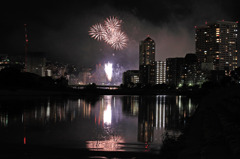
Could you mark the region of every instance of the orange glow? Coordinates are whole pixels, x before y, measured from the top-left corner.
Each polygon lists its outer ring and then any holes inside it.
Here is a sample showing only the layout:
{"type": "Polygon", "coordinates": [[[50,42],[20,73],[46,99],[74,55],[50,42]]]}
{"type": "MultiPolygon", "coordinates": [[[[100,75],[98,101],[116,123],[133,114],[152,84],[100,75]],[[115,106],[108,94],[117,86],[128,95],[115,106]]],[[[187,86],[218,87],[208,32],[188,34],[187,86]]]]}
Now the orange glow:
{"type": "Polygon", "coordinates": [[[24,137],[24,144],[26,144],[26,137],[24,137]]]}

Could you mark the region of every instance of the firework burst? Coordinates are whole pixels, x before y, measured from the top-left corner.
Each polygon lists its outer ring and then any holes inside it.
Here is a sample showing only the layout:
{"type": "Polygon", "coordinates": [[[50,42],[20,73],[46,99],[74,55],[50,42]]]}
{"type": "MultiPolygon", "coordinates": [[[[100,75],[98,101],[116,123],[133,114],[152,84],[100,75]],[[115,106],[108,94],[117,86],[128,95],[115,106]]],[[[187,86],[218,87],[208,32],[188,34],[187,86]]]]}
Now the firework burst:
{"type": "Polygon", "coordinates": [[[106,28],[107,28],[111,31],[113,32],[119,30],[121,30],[121,26],[122,20],[117,19],[119,18],[114,17],[110,17],[105,20],[105,24],[106,28]]]}
{"type": "Polygon", "coordinates": [[[111,44],[110,42],[111,47],[112,47],[116,50],[121,50],[125,47],[127,46],[127,40],[128,40],[125,34],[124,33],[124,32],[119,31],[117,32],[112,33],[115,35],[113,37],[112,35],[111,44]]]}
{"type": "Polygon", "coordinates": [[[108,81],[111,81],[112,77],[113,70],[112,66],[113,64],[109,62],[107,63],[105,63],[105,68],[104,68],[108,81]]]}
{"type": "Polygon", "coordinates": [[[96,24],[91,27],[90,28],[89,35],[93,38],[99,41],[101,41],[103,39],[104,35],[105,31],[106,32],[103,26],[101,25],[103,24],[96,24]]]}
{"type": "Polygon", "coordinates": [[[121,50],[127,46],[127,43],[128,39],[125,33],[121,31],[121,27],[122,21],[115,17],[109,17],[104,21],[104,25],[100,24],[96,24],[91,27],[90,28],[89,35],[93,38],[99,41],[103,40],[113,48],[116,50],[121,50]]]}

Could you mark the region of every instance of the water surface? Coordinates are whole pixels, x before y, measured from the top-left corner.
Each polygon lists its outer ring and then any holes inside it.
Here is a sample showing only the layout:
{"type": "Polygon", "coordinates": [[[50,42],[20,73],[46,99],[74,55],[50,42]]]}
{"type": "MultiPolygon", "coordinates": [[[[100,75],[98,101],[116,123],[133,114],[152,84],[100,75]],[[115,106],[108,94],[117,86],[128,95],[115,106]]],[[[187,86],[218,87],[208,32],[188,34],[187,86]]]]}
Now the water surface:
{"type": "Polygon", "coordinates": [[[184,127],[187,117],[191,116],[196,108],[196,104],[191,99],[181,96],[167,96],[163,95],[153,96],[129,96],[106,95],[93,99],[63,99],[54,97],[16,100],[1,100],[0,105],[0,144],[20,145],[23,144],[30,145],[51,146],[55,147],[87,149],[93,151],[123,151],[146,152],[154,153],[159,152],[162,142],[163,135],[166,131],[172,134],[179,134],[179,130],[184,127]]]}

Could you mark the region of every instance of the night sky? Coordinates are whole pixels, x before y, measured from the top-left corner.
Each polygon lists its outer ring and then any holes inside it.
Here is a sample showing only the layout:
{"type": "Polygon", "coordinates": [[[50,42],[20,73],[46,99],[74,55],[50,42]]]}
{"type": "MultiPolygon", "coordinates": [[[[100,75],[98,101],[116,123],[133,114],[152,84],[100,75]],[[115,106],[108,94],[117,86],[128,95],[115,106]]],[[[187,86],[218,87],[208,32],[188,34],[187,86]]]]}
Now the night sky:
{"type": "Polygon", "coordinates": [[[129,0],[112,0],[94,1],[90,0],[84,1],[74,0],[48,0],[50,1],[40,0],[30,1],[7,1],[1,4],[1,35],[0,54],[24,54],[24,24],[28,24],[29,36],[29,52],[45,52],[49,59],[81,66],[90,67],[96,64],[111,61],[116,62],[128,69],[138,69],[139,42],[144,39],[149,35],[156,43],[156,60],[164,60],[169,57],[183,57],[187,53],[195,52],[195,43],[194,38],[195,34],[194,25],[202,25],[207,21],[209,22],[218,20],[235,21],[239,20],[238,8],[240,8],[238,1],[228,0],[229,1],[205,0],[197,1],[183,0],[179,1],[169,0],[164,1],[156,0],[133,1],[129,0]],[[94,24],[99,23],[109,16],[115,16],[123,20],[122,29],[127,35],[129,39],[127,48],[117,52],[104,42],[100,42],[90,38],[88,34],[89,28],[94,24]]]}

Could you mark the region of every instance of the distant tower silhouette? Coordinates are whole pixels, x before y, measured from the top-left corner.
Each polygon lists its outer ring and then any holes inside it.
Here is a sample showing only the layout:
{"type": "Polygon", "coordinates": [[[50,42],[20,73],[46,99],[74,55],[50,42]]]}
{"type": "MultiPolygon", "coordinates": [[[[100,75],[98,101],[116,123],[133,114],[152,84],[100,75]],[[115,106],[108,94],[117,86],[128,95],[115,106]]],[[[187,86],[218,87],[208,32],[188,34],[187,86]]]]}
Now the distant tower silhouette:
{"type": "Polygon", "coordinates": [[[28,35],[27,24],[24,24],[25,32],[25,72],[29,71],[27,69],[27,60],[28,46],[28,35]]]}

